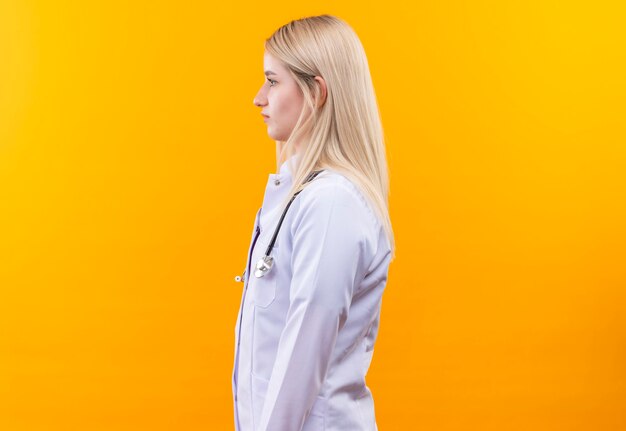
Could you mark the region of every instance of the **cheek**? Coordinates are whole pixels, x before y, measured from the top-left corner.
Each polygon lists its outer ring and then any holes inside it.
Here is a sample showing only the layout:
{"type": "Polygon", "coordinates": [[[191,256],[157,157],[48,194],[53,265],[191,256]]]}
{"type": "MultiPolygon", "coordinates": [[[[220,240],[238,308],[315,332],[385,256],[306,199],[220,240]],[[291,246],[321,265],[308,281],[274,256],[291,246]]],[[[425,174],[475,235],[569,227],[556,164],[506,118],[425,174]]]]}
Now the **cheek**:
{"type": "MultiPolygon", "coordinates": [[[[295,122],[300,114],[303,104],[303,97],[296,91],[289,89],[290,91],[275,92],[270,99],[268,97],[269,104],[272,108],[274,115],[279,116],[281,120],[284,120],[288,122],[295,122]]],[[[287,90],[283,88],[282,90],[287,90]]]]}

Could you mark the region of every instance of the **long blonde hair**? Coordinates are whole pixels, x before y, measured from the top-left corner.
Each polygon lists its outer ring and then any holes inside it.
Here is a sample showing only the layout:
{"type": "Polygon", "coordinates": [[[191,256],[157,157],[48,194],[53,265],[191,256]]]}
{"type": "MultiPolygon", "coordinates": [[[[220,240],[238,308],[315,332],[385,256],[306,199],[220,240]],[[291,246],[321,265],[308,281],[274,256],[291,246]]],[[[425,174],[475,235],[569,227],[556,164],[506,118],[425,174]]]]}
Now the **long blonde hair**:
{"type": "Polygon", "coordinates": [[[382,126],[374,89],[364,48],[354,30],[343,20],[331,15],[320,15],[291,21],[277,29],[265,42],[265,50],[284,64],[294,78],[303,94],[305,106],[290,136],[287,141],[277,141],[277,166],[297,153],[294,143],[304,139],[302,154],[299,155],[297,167],[291,166],[293,184],[286,200],[307,185],[301,185],[312,170],[331,169],[340,173],[353,182],[369,200],[384,229],[391,248],[392,260],[395,255],[395,243],[388,207],[389,180],[382,126]],[[327,90],[326,101],[319,107],[321,92],[314,76],[321,76],[325,81],[327,90]]]}

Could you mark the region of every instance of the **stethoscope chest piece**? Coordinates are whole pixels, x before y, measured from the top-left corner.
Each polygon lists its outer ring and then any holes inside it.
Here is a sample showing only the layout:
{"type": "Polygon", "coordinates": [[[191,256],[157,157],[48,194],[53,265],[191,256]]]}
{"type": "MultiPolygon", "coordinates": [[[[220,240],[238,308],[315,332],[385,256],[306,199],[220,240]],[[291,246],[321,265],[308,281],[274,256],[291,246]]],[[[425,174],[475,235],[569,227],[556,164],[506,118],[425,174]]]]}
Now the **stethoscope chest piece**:
{"type": "Polygon", "coordinates": [[[273,265],[273,257],[265,255],[258,261],[255,267],[256,268],[254,273],[255,277],[260,278],[266,274],[272,269],[273,265]]]}

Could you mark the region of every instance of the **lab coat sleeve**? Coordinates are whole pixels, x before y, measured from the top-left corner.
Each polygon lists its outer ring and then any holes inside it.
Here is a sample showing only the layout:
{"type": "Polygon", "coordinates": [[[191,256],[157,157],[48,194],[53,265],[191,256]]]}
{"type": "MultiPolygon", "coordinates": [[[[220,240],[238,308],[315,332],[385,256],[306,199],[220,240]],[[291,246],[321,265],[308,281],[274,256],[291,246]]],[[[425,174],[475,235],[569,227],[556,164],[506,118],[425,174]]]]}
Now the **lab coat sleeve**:
{"type": "Polygon", "coordinates": [[[280,338],[277,354],[257,431],[300,431],[314,403],[324,381],[338,333],[345,323],[354,288],[360,271],[363,252],[363,231],[355,214],[355,198],[348,190],[336,185],[324,184],[305,196],[306,188],[300,196],[302,200],[291,227],[293,234],[292,266],[293,274],[290,286],[290,303],[284,328],[280,338]]]}

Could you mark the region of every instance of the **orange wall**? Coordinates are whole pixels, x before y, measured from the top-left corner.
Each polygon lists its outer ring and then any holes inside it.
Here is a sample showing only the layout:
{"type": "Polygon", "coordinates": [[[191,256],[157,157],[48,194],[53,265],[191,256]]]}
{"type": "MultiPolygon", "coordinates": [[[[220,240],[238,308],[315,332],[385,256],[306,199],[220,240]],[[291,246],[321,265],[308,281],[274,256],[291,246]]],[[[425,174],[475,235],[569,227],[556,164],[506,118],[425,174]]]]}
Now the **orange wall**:
{"type": "Polygon", "coordinates": [[[381,430],[626,430],[626,110],[624,5],[618,1],[435,2],[371,1],[273,2],[49,1],[0,1],[0,430],[232,430],[231,379],[234,329],[242,286],[232,280],[243,268],[255,213],[261,202],[267,174],[274,171],[274,148],[252,99],[262,82],[263,39],[289,19],[327,12],[343,17],[358,31],[367,50],[386,132],[392,184],[391,207],[398,247],[384,298],[379,339],[369,378],[381,430]]]}

